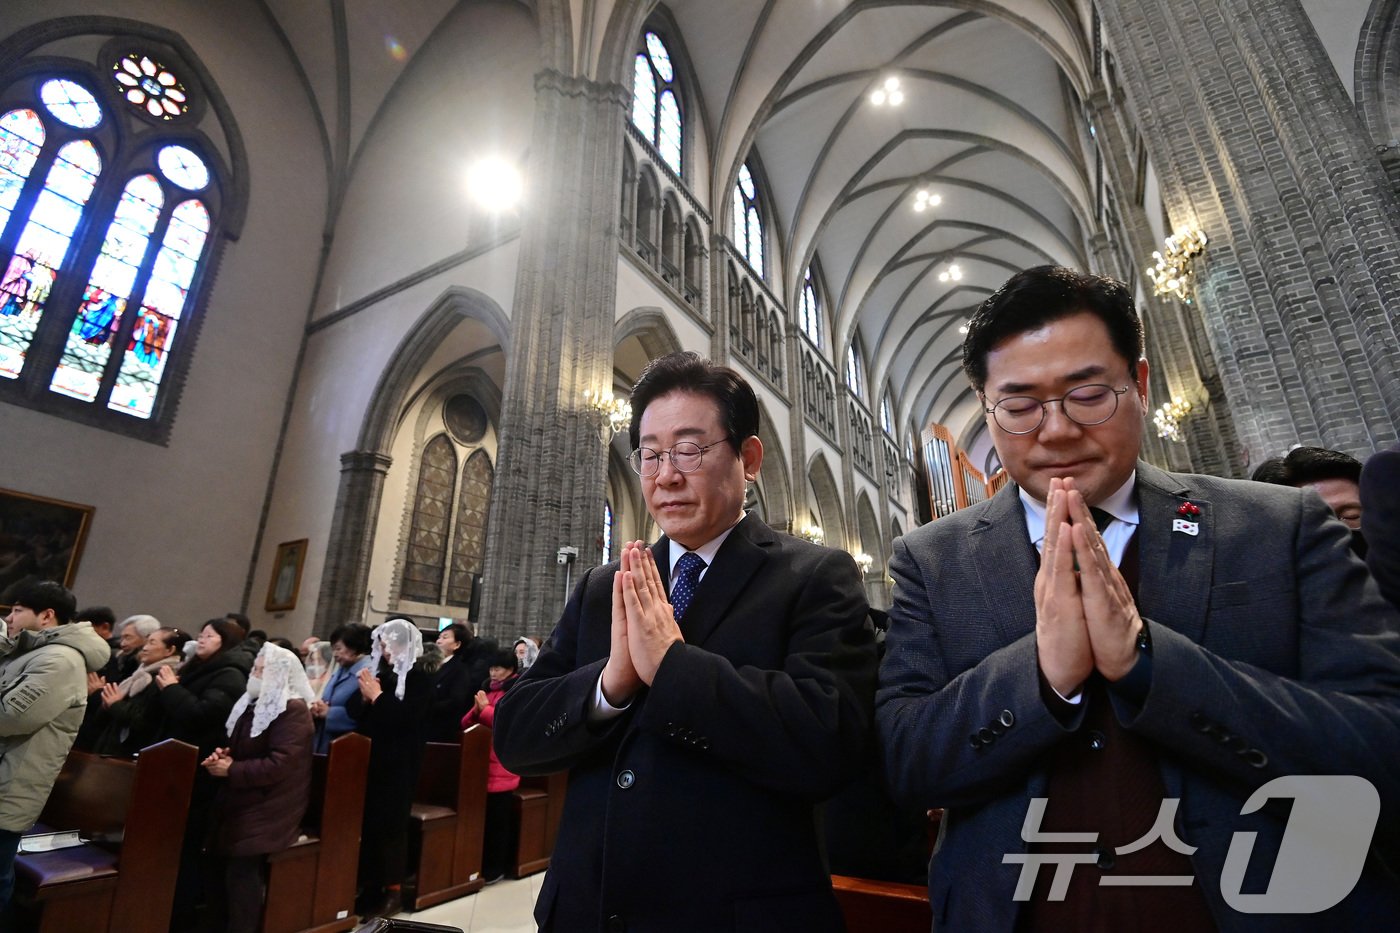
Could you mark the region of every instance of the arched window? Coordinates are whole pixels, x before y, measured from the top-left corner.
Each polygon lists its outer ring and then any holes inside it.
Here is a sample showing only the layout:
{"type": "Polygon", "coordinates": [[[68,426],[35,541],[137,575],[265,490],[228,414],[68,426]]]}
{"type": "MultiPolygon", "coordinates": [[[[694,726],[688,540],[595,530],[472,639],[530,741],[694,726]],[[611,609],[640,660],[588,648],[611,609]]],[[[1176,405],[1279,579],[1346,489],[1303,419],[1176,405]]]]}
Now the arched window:
{"type": "Polygon", "coordinates": [[[741,167],[733,195],[733,234],[735,246],[751,267],[760,277],[764,276],[764,260],[763,227],[758,202],[758,193],[750,168],[746,164],[741,167]]]}
{"type": "Polygon", "coordinates": [[[682,172],[683,122],[678,83],[673,62],[664,42],[655,32],[648,31],[643,34],[642,42],[634,61],[632,122],[656,149],[667,166],[680,177],[682,172]]]}
{"type": "Polygon", "coordinates": [[[191,347],[190,326],[212,248],[225,184],[205,137],[195,128],[190,106],[202,103],[186,85],[181,68],[166,63],[160,54],[130,50],[130,43],[115,39],[104,52],[106,67],[100,71],[85,63],[56,61],[0,86],[0,193],[0,398],[149,439],[160,439],[169,425],[172,359],[187,365],[191,347]]]}
{"type": "Polygon", "coordinates": [[[813,281],[812,270],[810,265],[805,273],[803,288],[799,302],[799,324],[801,329],[818,349],[822,347],[820,307],[815,287],[813,281]]]}
{"type": "Polygon", "coordinates": [[[612,545],[613,512],[610,502],[605,499],[601,540],[602,548],[602,563],[606,564],[611,561],[612,545]]]}
{"type": "Polygon", "coordinates": [[[862,389],[863,377],[863,367],[861,359],[854,342],[848,348],[846,357],[845,374],[846,382],[852,393],[858,397],[863,397],[864,393],[862,389]]]}
{"type": "Polygon", "coordinates": [[[892,405],[890,396],[887,390],[882,397],[879,412],[881,426],[884,432],[892,437],[896,436],[892,415],[892,405]]]}
{"type": "Polygon", "coordinates": [[[446,433],[435,436],[424,448],[421,459],[406,560],[401,581],[400,597],[428,603],[437,603],[441,597],[449,539],[448,532],[454,493],[457,455],[446,433]]]}

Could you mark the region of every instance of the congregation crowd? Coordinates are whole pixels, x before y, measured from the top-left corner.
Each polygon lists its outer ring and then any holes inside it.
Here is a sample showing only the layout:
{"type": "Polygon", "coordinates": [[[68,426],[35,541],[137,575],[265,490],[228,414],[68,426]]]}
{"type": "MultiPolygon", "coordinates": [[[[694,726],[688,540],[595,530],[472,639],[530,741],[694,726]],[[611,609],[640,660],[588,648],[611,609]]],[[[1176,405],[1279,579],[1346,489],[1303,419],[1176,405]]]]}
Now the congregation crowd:
{"type": "MultiPolygon", "coordinates": [[[[311,790],[312,752],[326,753],[335,738],[356,731],[372,739],[362,823],[356,911],[363,916],[389,916],[401,910],[409,815],[426,742],[456,742],[462,730],[475,723],[492,724],[495,704],[537,657],[539,643],[522,635],[510,648],[474,634],[470,626],[456,621],[435,632],[422,631],[408,618],[394,616],[374,628],[355,622],[298,645],[253,628],[240,612],[208,620],[193,634],[142,613],[118,621],[108,606],[77,609],[73,594],[55,582],[31,582],[14,591],[0,675],[6,687],[23,681],[25,697],[7,693],[0,789],[0,917],[11,894],[16,845],[38,816],[70,742],[76,751],[127,757],[168,738],[198,747],[201,767],[194,781],[175,896],[173,930],[254,931],[260,922],[266,856],[291,846],[301,832],[311,790]],[[69,703],[64,687],[86,662],[87,705],[69,703]],[[77,651],[38,652],[49,645],[65,645],[77,651]],[[9,738],[18,731],[27,739],[21,747],[9,738]],[[54,717],[50,710],[66,703],[71,709],[54,717]]],[[[520,781],[491,755],[482,871],[489,884],[504,876],[513,839],[508,797],[520,781]]]]}

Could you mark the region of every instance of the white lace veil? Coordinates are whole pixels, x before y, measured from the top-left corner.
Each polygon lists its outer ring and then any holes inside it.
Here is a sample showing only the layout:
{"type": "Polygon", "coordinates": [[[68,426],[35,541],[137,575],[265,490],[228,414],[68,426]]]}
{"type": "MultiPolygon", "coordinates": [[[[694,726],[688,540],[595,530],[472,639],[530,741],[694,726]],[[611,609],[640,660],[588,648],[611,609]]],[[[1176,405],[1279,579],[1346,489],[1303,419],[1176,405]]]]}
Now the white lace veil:
{"type": "Polygon", "coordinates": [[[227,733],[232,736],[239,719],[252,703],[254,709],[251,736],[258,737],[286,708],[290,699],[300,699],[309,705],[315,697],[299,658],[292,652],[269,642],[263,645],[258,656],[263,662],[260,693],[255,699],[245,692],[234,706],[226,723],[227,733]]]}
{"type": "Polygon", "coordinates": [[[423,653],[422,633],[410,620],[399,618],[390,620],[374,629],[370,668],[371,672],[377,672],[381,660],[387,649],[397,680],[395,690],[396,697],[402,701],[408,673],[423,653]]]}

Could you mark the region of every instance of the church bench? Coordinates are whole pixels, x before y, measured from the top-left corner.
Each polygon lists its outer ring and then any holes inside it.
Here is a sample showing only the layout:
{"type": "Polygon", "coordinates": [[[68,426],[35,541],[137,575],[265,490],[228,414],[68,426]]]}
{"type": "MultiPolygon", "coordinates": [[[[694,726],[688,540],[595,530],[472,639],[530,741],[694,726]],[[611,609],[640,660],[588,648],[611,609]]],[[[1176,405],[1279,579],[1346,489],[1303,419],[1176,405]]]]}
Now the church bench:
{"type": "Polygon", "coordinates": [[[360,836],[371,740],[362,735],[350,733],[333,740],[328,754],[314,754],[307,813],[303,821],[303,835],[287,849],[269,856],[266,894],[261,933],[336,933],[352,929],[357,924],[353,908],[358,867],[360,836]]]}
{"type": "Polygon", "coordinates": [[[932,915],[926,886],[856,878],[839,875],[832,875],[833,891],[843,915],[848,933],[928,933],[932,926],[932,915]]]}
{"type": "Polygon", "coordinates": [[[129,933],[164,933],[169,925],[180,852],[198,756],[197,748],[171,739],[143,749],[135,760],[100,756],[80,751],[70,752],[33,833],[77,830],[87,841],[75,846],[40,852],[23,852],[17,857],[14,902],[16,929],[60,933],[77,930],[129,933]]]}
{"type": "Polygon", "coordinates": [[[419,910],[478,891],[484,884],[481,868],[491,731],[479,723],[465,730],[457,743],[427,743],[409,822],[409,868],[403,891],[405,904],[412,910],[419,910]]]}
{"type": "Polygon", "coordinates": [[[517,847],[511,877],[522,878],[548,868],[562,815],[568,780],[568,772],[557,772],[543,777],[522,777],[519,787],[513,792],[512,806],[517,829],[517,847]]]}

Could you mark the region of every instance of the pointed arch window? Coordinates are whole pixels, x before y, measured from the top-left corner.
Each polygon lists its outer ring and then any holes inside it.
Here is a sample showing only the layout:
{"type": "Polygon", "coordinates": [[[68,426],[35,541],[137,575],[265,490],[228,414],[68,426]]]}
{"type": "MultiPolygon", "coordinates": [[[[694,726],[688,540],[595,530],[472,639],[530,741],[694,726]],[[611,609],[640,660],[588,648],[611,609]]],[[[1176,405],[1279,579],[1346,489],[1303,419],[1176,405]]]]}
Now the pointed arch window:
{"type": "Polygon", "coordinates": [[[750,266],[760,277],[764,277],[764,231],[758,201],[758,191],[749,165],[743,164],[740,170],[733,194],[733,237],[735,246],[750,266]]]}
{"type": "Polygon", "coordinates": [[[86,62],[59,61],[0,85],[8,106],[0,110],[0,399],[158,442],[166,436],[174,408],[172,383],[182,381],[192,348],[190,325],[198,310],[194,298],[206,279],[226,182],[190,109],[201,103],[174,66],[113,39],[108,74],[86,62]]]}
{"type": "Polygon", "coordinates": [[[613,521],[614,517],[611,502],[605,499],[601,540],[602,548],[602,563],[606,564],[611,561],[612,547],[613,521]]]}
{"type": "Polygon", "coordinates": [[[682,174],[683,118],[675,67],[665,43],[656,32],[646,31],[634,60],[632,122],[642,134],[657,150],[665,164],[678,176],[682,174]]]}
{"type": "Polygon", "coordinates": [[[818,349],[822,348],[822,336],[821,309],[813,280],[812,270],[810,265],[805,273],[803,289],[799,302],[799,324],[801,329],[818,349]]]}
{"type": "Polygon", "coordinates": [[[858,397],[865,396],[862,388],[864,373],[862,360],[854,342],[847,349],[845,368],[845,376],[847,384],[853,394],[858,397]]]}
{"type": "Polygon", "coordinates": [[[887,390],[882,397],[880,404],[879,414],[882,430],[891,437],[895,437],[895,431],[892,414],[892,409],[891,398],[887,390]]]}

